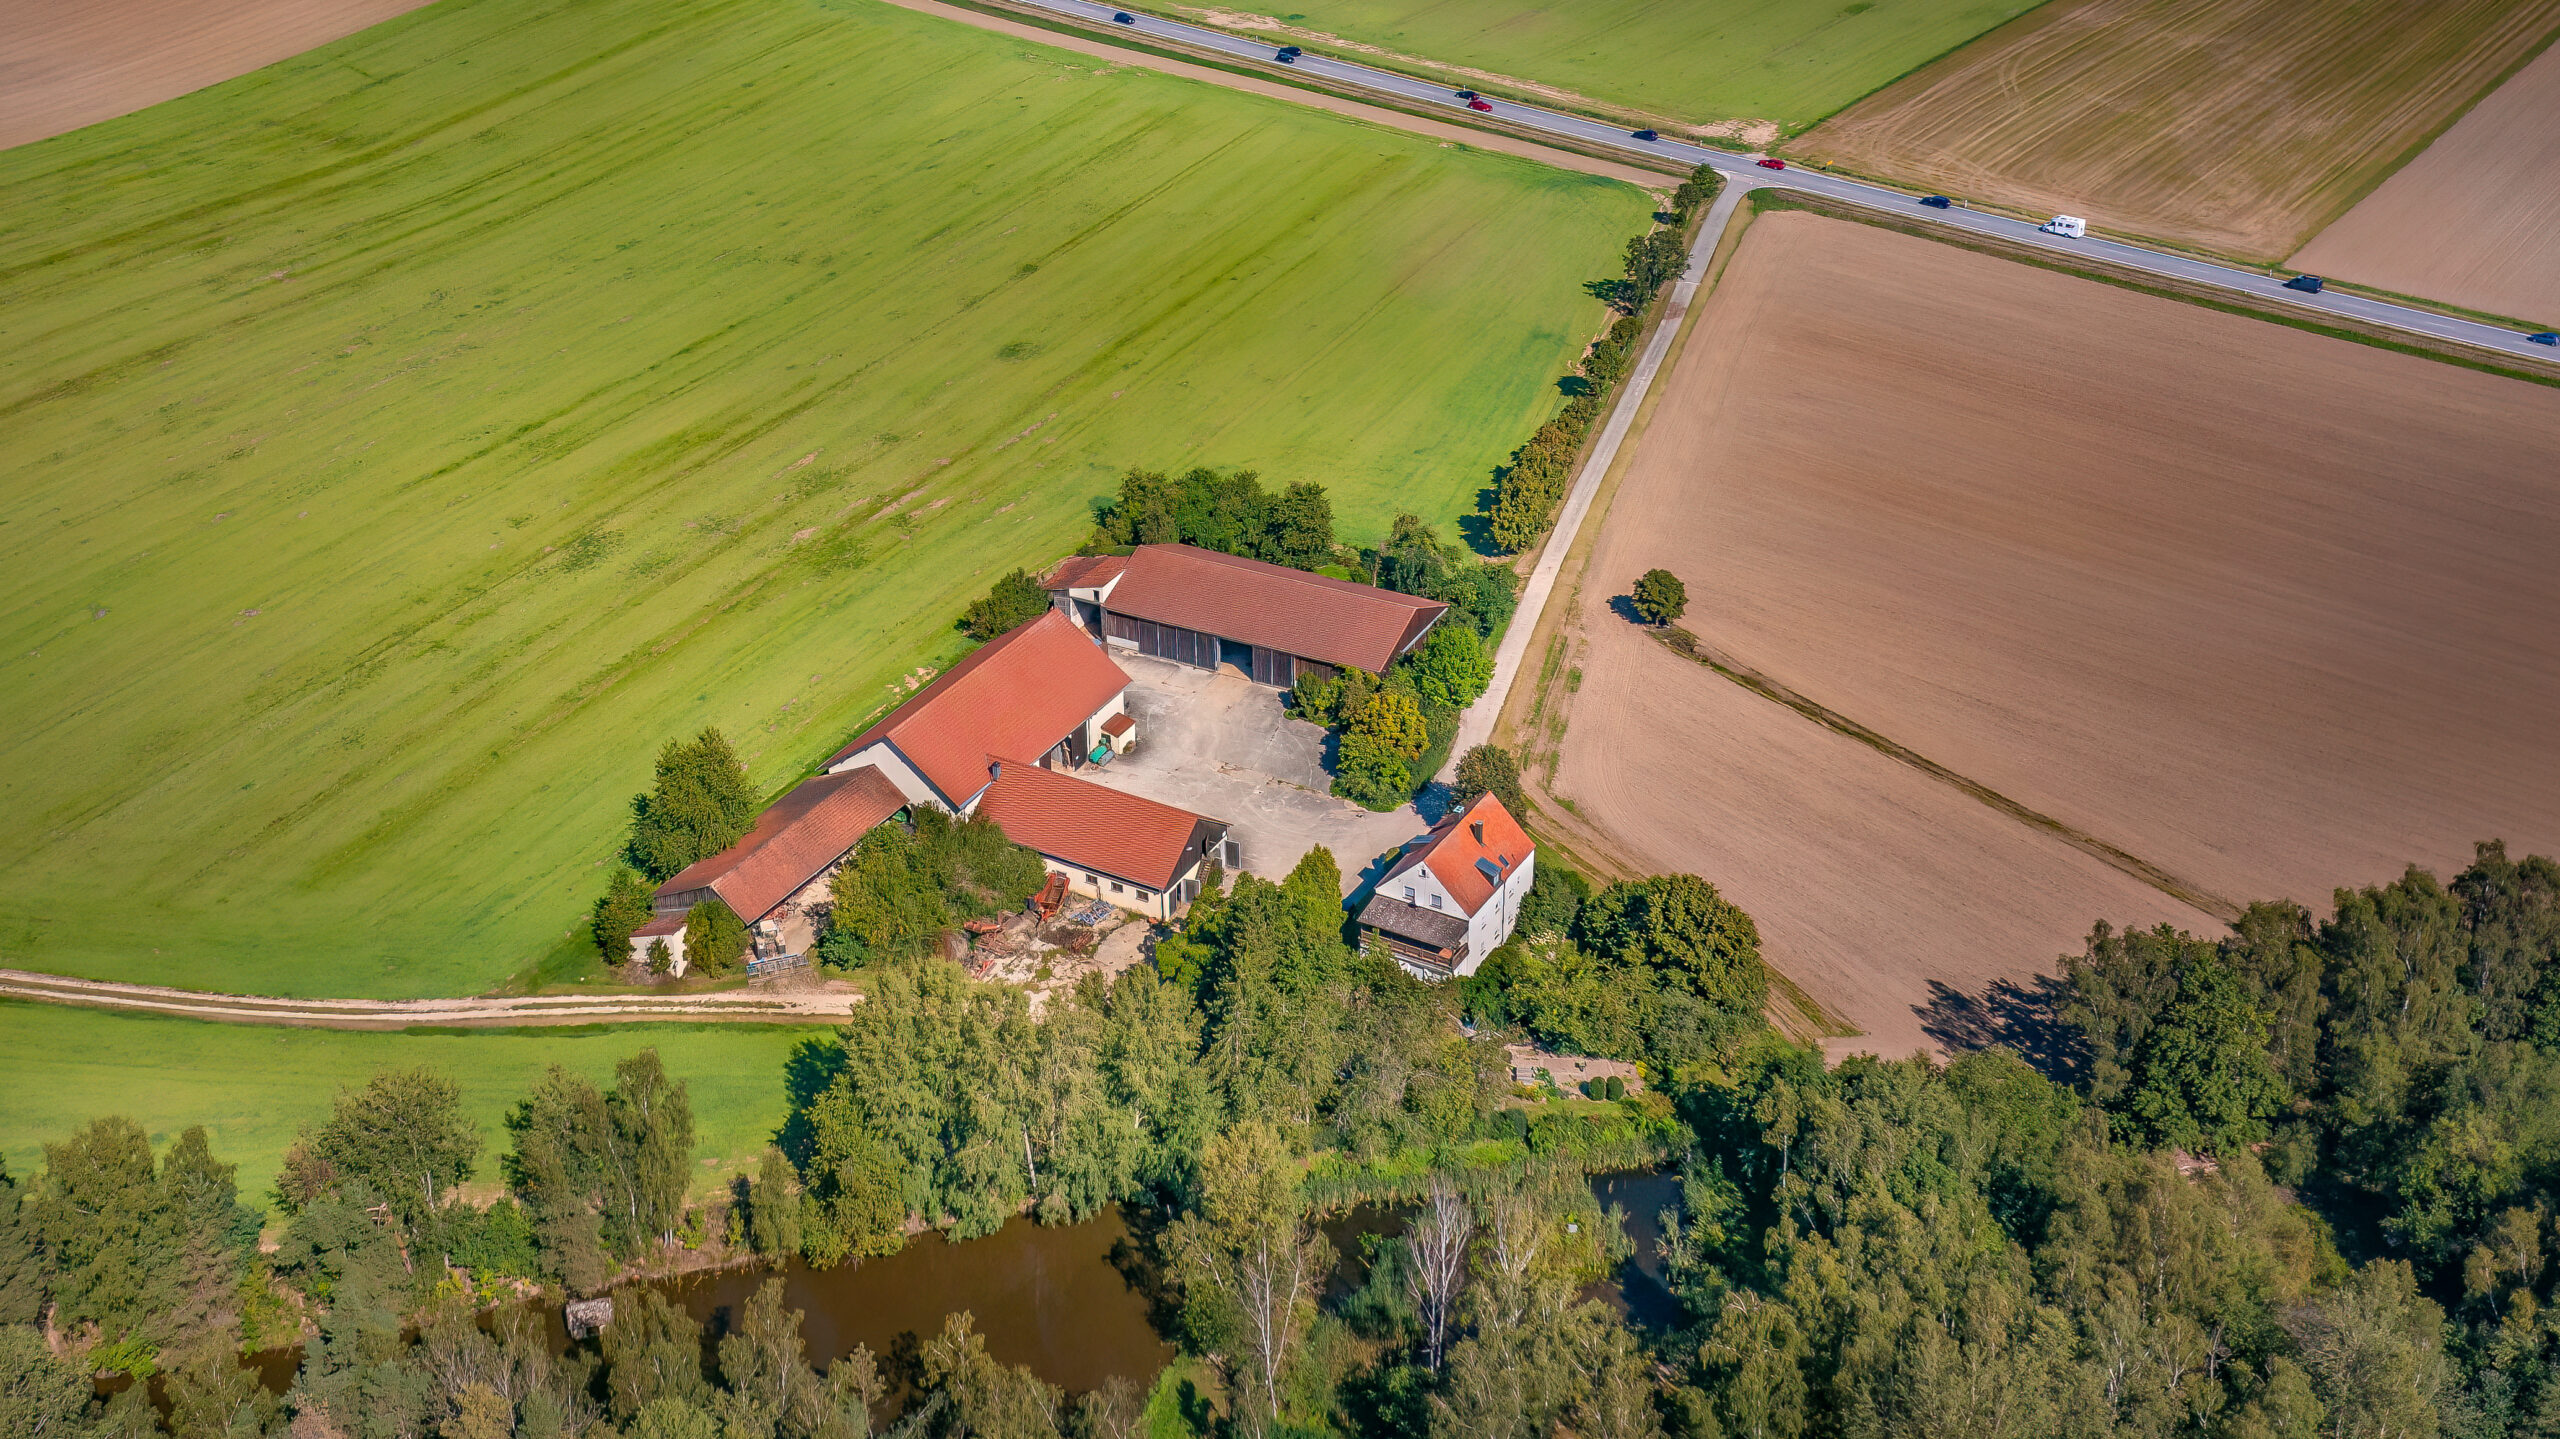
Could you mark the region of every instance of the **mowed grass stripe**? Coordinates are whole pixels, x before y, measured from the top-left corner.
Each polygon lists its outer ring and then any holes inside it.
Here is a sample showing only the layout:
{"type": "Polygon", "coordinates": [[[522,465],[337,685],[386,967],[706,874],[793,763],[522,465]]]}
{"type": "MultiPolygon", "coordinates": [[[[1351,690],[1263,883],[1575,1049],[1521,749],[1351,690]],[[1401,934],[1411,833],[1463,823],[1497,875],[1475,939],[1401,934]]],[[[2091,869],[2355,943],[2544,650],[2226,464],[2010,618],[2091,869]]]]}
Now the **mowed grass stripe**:
{"type": "Polygon", "coordinates": [[[296,1131],[325,1119],[337,1088],[363,1084],[383,1068],[429,1066],[455,1082],[485,1144],[477,1179],[492,1183],[509,1144],[504,1115],[552,1064],[609,1087],[614,1064],[645,1047],[657,1048],[671,1075],[688,1083],[697,1142],[697,1193],[748,1167],[787,1116],[786,1068],[793,1048],[827,1032],[805,1027],[724,1024],[588,1026],[477,1032],[352,1032],[239,1026],[165,1017],[121,1015],[0,1000],[0,1159],[21,1179],[42,1167],[42,1147],[99,1116],[126,1114],[163,1145],[191,1125],[205,1125],[217,1158],[239,1165],[242,1196],[262,1204],[296,1131]]]}
{"type": "Polygon", "coordinates": [[[1064,551],[1126,464],[1233,463],[1330,485],[1347,534],[1377,533],[1399,508],[1450,521],[1553,401],[1552,380],[1601,317],[1580,284],[1608,272],[1649,205],[1633,188],[1079,58],[871,4],[748,0],[677,14],[629,3],[503,7],[451,0],[318,53],[164,107],[0,156],[0,455],[11,478],[0,526],[0,650],[16,702],[0,740],[0,791],[22,820],[0,844],[0,956],[31,967],[221,989],[390,996],[482,989],[556,942],[591,896],[658,743],[711,722],[737,735],[760,783],[780,787],[956,647],[949,618],[999,571],[1064,551]]]}

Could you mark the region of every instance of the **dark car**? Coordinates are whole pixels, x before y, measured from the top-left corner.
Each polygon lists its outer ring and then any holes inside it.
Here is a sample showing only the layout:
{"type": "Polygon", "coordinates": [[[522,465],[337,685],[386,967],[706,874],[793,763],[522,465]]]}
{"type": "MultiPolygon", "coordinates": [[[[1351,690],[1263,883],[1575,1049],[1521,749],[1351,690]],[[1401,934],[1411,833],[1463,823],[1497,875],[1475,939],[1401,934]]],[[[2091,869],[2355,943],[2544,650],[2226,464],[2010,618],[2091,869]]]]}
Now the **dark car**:
{"type": "Polygon", "coordinates": [[[1775,170],[1783,170],[1787,168],[1786,162],[1773,158],[1762,158],[1755,163],[1760,167],[1775,170]]]}
{"type": "Polygon", "coordinates": [[[2284,282],[2285,288],[2312,294],[2320,293],[2324,287],[2324,281],[2321,277],[2305,274],[2299,274],[2284,282]]]}
{"type": "Polygon", "coordinates": [[[1282,63],[1292,63],[1303,54],[1302,48],[1294,45],[1279,48],[1276,54],[1276,59],[1282,63]]]}
{"type": "Polygon", "coordinates": [[[1478,99],[1478,93],[1470,89],[1463,89],[1455,92],[1455,98],[1464,101],[1472,101],[1478,99]]]}
{"type": "Polygon", "coordinates": [[[1642,129],[1632,132],[1632,137],[1638,141],[1650,143],[1660,140],[1659,132],[1651,129],[1642,129]]]}
{"type": "Polygon", "coordinates": [[[2551,332],[2547,331],[2527,336],[2529,342],[2550,346],[2560,346],[2560,332],[2551,332]]]}
{"type": "Polygon", "coordinates": [[[1116,12],[1112,18],[1114,23],[1129,25],[1134,25],[1134,17],[1127,12],[1116,12]]]}
{"type": "Polygon", "coordinates": [[[1948,197],[1937,195],[1922,197],[1918,203],[1926,207],[1941,209],[1948,209],[1952,207],[1952,202],[1948,197]]]}

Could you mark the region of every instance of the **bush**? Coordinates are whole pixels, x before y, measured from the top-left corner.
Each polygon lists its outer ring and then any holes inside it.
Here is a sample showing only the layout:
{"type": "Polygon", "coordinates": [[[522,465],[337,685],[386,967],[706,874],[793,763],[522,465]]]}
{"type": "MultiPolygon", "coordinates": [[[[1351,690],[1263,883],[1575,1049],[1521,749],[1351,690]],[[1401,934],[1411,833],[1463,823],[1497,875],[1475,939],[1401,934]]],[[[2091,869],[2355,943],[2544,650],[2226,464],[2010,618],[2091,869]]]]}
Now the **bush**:
{"type": "Polygon", "coordinates": [[[1686,597],[1684,584],[1667,570],[1657,568],[1646,571],[1632,588],[1632,604],[1639,617],[1649,624],[1666,625],[1679,618],[1685,611],[1686,597]]]}
{"type": "Polygon", "coordinates": [[[697,903],[688,911],[685,932],[685,952],[690,967],[706,974],[723,974],[733,969],[748,947],[748,936],[744,923],[721,901],[716,898],[697,903]]]}
{"type": "Polygon", "coordinates": [[[1412,794],[1412,782],[1406,759],[1374,736],[1350,732],[1341,739],[1332,791],[1337,796],[1381,812],[1394,809],[1412,794]]]}
{"type": "Polygon", "coordinates": [[[1588,882],[1577,872],[1558,862],[1542,858],[1534,871],[1531,888],[1522,903],[1515,925],[1515,933],[1523,937],[1544,934],[1562,936],[1571,933],[1591,892],[1588,882]]]}
{"type": "Polygon", "coordinates": [[[1610,1101],[1619,1101],[1624,1099],[1627,1093],[1623,1078],[1614,1075],[1607,1078],[1604,1087],[1605,1098],[1610,1101]]]}
{"type": "Polygon", "coordinates": [[[1493,675],[1493,662],[1472,627],[1443,623],[1435,625],[1427,639],[1405,660],[1421,698],[1429,704],[1453,710],[1464,708],[1485,692],[1493,675]]]}
{"type": "Polygon", "coordinates": [[[1381,688],[1366,699],[1348,718],[1342,751],[1347,757],[1355,740],[1364,741],[1370,752],[1388,754],[1401,761],[1420,757],[1429,744],[1428,729],[1420,706],[1412,696],[1393,688],[1381,688]]]}
{"type": "Polygon", "coordinates": [[[1493,745],[1479,745],[1470,749],[1460,760],[1454,775],[1453,804],[1456,809],[1464,809],[1485,793],[1492,793],[1515,818],[1526,814],[1526,804],[1519,763],[1510,751],[1493,745]]]}
{"type": "Polygon", "coordinates": [[[991,640],[1039,617],[1049,608],[1049,597],[1025,570],[1017,568],[995,582],[988,594],[971,603],[958,625],[972,639],[983,642],[991,640]]]}
{"type": "Polygon", "coordinates": [[[1713,885],[1694,875],[1673,874],[1614,884],[1583,905],[1574,937],[1586,950],[1627,963],[1641,963],[1681,983],[1712,1005],[1733,1012],[1757,1012],[1767,1000],[1767,978],[1759,956],[1756,926],[1748,914],[1722,897],[1713,885]]]}
{"type": "Polygon", "coordinates": [[[653,917],[653,897],[649,885],[628,867],[616,866],[606,893],[595,902],[590,931],[604,959],[618,965],[628,959],[630,935],[653,917]]]}

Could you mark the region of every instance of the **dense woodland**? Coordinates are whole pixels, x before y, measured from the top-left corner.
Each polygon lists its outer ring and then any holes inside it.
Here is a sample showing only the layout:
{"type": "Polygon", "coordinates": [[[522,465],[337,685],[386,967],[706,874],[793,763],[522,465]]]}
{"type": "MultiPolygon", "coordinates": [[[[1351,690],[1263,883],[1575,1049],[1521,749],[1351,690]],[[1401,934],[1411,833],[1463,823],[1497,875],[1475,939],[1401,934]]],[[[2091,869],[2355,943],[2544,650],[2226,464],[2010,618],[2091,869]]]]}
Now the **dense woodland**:
{"type": "MultiPolygon", "coordinates": [[[[818,1371],[773,1285],[715,1335],[632,1288],[599,1338],[552,1357],[516,1299],[520,1284],[584,1293],[688,1250],[828,1265],[893,1252],[921,1222],[968,1237],[1018,1218],[1066,1223],[1115,1202],[1137,1211],[1176,1340],[1220,1377],[1217,1412],[1155,1410],[1178,1431],[1458,1436],[2477,1436],[2560,1431],[2553,1184],[2560,1126],[2560,865],[2487,846],[2449,885],[2423,872],[2337,896],[2326,914],[2260,904],[2223,938],[2096,928],[2039,1010],[2010,1016],[2021,1046],[1932,1062],[1823,1061],[1760,1021],[1767,984],[1751,919],[1690,875],[1592,885],[1547,864],[1515,940],[1466,983],[1429,987],[1347,942],[1334,862],[1319,850],[1280,884],[1247,875],[1213,888],[1147,967],[1087,983],[1035,1017],[1020,991],[970,982],[936,954],[879,946],[871,1002],[791,1066],[792,1114],[758,1174],[687,1201],[692,1145],[684,1087],[644,1050],[601,1087],[557,1071],[518,1105],[494,1165],[436,1074],[388,1073],[315,1116],[261,1207],[193,1130],[156,1153],[140,1126],[110,1117],[62,1139],[0,1205],[0,1433],[271,1435],[781,1439],[869,1434],[1153,1433],[1136,1388],[1070,1397],[989,1357],[965,1317],[893,1356],[857,1352],[818,1371]],[[1679,1174],[1659,1256],[1677,1318],[1638,1329],[1592,1287],[1624,1269],[1630,1246],[1583,1176],[1656,1164],[1679,1174]],[[1515,1091],[1498,1045],[1521,1037],[1640,1062],[1648,1083],[1623,1098],[1515,1091]],[[1337,1255],[1318,1220],[1353,1204],[1386,1201],[1402,1232],[1337,1255]],[[310,1333],[291,1392],[266,1394],[232,1356],[310,1333]],[[153,1376],[99,1400],[89,1374],[153,1376]],[[466,1204],[459,1186],[496,1179],[506,1197],[466,1204]]],[[[897,870],[938,893],[951,869],[897,870]]]]}

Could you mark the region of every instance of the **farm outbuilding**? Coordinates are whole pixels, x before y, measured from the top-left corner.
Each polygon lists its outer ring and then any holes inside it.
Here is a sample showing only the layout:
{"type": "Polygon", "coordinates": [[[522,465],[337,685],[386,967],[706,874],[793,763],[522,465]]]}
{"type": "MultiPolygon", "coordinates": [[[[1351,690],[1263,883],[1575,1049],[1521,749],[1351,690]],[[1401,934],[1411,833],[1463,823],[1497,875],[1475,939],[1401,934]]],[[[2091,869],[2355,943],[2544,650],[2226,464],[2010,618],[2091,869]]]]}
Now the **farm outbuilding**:
{"type": "Polygon", "coordinates": [[[906,807],[909,801],[878,767],[864,766],[808,779],[764,811],[748,834],[729,848],[687,867],[658,887],[652,900],[657,919],[634,934],[635,954],[644,955],[648,941],[664,937],[682,965],[683,918],[694,905],[716,897],[746,924],[759,955],[805,954],[815,939],[815,909],[828,901],[828,885],[838,865],[864,835],[906,807]],[[673,920],[672,938],[663,926],[673,920]]]}
{"type": "Polygon", "coordinates": [[[1057,608],[1108,645],[1204,668],[1231,666],[1261,684],[1287,688],[1301,674],[1330,675],[1344,666],[1380,673],[1419,643],[1449,607],[1437,601],[1186,545],[1140,545],[1127,555],[1077,556],[1056,567],[1044,584],[1057,608]]]}

